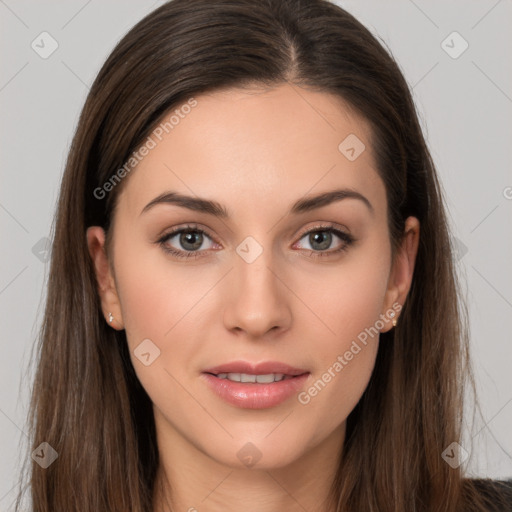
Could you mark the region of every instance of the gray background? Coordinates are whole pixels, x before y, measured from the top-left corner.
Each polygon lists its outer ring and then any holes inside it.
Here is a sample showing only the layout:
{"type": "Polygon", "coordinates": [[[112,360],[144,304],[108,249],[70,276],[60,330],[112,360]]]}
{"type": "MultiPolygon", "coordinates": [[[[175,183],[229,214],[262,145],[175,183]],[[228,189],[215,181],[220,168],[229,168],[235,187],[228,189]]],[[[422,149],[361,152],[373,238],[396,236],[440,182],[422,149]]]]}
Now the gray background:
{"type": "MultiPolygon", "coordinates": [[[[510,232],[512,209],[511,137],[512,117],[512,60],[505,55],[512,46],[512,4],[511,0],[451,1],[411,1],[354,0],[338,2],[384,41],[398,62],[411,86],[424,128],[447,197],[451,225],[459,248],[458,266],[469,305],[473,362],[484,416],[471,427],[472,414],[467,415],[464,447],[471,453],[466,465],[468,474],[495,477],[512,477],[512,403],[511,366],[512,270],[512,239],[510,232]],[[466,51],[454,59],[445,50],[458,53],[464,43],[452,36],[442,43],[455,30],[470,44],[466,51]],[[469,449],[471,439],[475,449],[469,449]]],[[[11,510],[17,469],[25,456],[25,419],[29,393],[31,349],[42,317],[48,263],[45,249],[67,151],[90,84],[115,43],[144,15],[163,2],[101,0],[31,1],[0,0],[0,35],[2,47],[0,68],[1,152],[0,224],[1,228],[0,304],[2,337],[0,371],[0,511],[11,510]],[[30,45],[44,30],[50,33],[60,46],[51,56],[43,60],[30,45]]]]}

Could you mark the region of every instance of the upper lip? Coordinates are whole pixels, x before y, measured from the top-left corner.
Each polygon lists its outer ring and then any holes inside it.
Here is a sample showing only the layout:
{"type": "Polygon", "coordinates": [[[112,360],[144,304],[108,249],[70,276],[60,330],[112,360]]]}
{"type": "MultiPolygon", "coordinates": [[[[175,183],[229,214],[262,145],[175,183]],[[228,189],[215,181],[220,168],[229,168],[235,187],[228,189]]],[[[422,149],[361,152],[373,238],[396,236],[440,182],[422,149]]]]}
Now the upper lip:
{"type": "Polygon", "coordinates": [[[281,374],[294,376],[301,375],[305,373],[309,373],[307,370],[296,368],[282,362],[268,361],[255,364],[245,361],[234,361],[206,369],[202,372],[207,373],[216,374],[223,373],[242,373],[255,375],[276,374],[281,374]]]}

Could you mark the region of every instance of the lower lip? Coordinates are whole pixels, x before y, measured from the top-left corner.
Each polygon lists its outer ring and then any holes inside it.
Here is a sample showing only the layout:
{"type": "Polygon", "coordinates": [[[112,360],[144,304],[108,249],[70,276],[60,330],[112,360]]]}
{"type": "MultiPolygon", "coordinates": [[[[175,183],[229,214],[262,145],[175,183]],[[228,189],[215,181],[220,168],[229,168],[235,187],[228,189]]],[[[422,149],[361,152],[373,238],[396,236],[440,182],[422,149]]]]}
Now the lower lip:
{"type": "Polygon", "coordinates": [[[206,382],[215,393],[229,403],[240,408],[253,409],[261,409],[274,407],[282,403],[301,390],[310,374],[307,373],[277,382],[267,384],[234,382],[228,379],[221,379],[211,374],[203,373],[202,375],[206,382]]]}

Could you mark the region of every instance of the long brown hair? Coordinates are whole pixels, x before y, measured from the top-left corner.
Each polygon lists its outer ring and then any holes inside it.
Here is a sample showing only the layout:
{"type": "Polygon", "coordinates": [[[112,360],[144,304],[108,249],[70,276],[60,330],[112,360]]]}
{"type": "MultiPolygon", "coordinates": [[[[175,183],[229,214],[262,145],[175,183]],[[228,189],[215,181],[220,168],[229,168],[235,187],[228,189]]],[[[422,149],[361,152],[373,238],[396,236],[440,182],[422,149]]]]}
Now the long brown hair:
{"type": "Polygon", "coordinates": [[[452,246],[441,187],[418,121],[410,90],[395,61],[363,25],[338,6],[323,0],[173,0],[163,5],[139,22],[117,45],[95,79],[82,111],[66,164],[53,229],[53,245],[45,313],[37,346],[37,369],[32,396],[30,419],[32,450],[47,441],[59,456],[46,470],[32,461],[29,487],[33,512],[148,512],[152,511],[154,484],[159,461],[151,401],[137,379],[129,357],[125,332],[111,329],[102,316],[94,269],[86,246],[86,229],[94,224],[104,227],[111,240],[110,226],[118,195],[128,176],[102,197],[98,192],[131,157],[165,114],[204,92],[253,84],[273,86],[283,83],[339,95],[370,123],[378,171],[386,187],[390,240],[395,251],[401,240],[405,219],[411,215],[420,219],[421,233],[412,285],[396,328],[382,335],[374,372],[361,399],[348,418],[343,457],[333,481],[331,503],[336,510],[392,512],[486,510],[485,498],[472,481],[463,478],[461,467],[451,468],[440,455],[451,443],[460,441],[465,381],[475,388],[468,356],[467,316],[458,289],[452,246]]]}

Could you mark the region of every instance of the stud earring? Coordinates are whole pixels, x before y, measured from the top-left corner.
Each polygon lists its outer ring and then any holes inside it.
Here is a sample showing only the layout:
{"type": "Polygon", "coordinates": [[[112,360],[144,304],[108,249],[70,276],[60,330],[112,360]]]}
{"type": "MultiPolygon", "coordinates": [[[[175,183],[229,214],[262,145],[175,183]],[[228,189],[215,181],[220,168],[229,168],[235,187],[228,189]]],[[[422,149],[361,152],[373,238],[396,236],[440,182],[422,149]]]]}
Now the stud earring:
{"type": "Polygon", "coordinates": [[[111,324],[114,318],[111,312],[109,312],[108,317],[109,324],[110,322],[111,324]]]}
{"type": "Polygon", "coordinates": [[[394,319],[395,315],[395,312],[393,311],[392,310],[389,314],[389,315],[392,319],[393,317],[392,322],[393,327],[396,327],[397,323],[397,321],[395,317],[394,319]]]}

